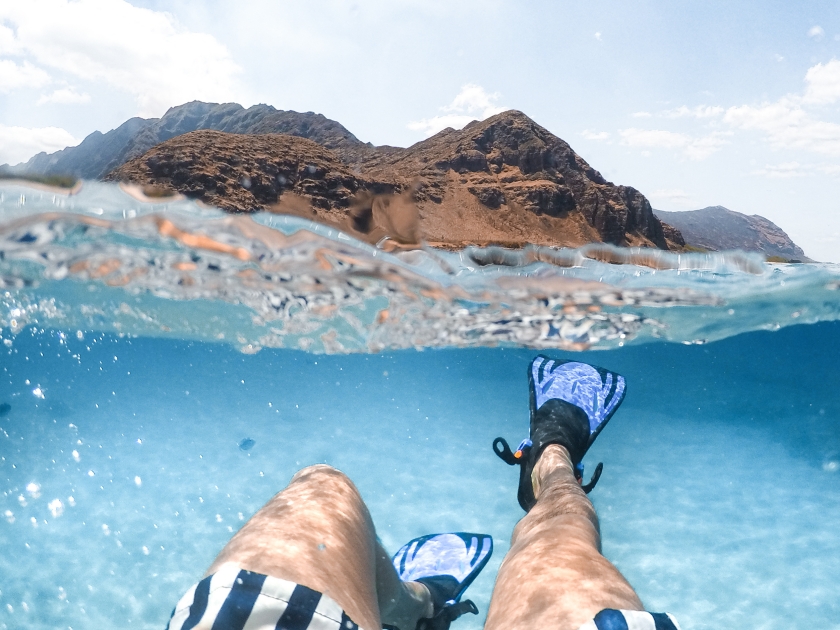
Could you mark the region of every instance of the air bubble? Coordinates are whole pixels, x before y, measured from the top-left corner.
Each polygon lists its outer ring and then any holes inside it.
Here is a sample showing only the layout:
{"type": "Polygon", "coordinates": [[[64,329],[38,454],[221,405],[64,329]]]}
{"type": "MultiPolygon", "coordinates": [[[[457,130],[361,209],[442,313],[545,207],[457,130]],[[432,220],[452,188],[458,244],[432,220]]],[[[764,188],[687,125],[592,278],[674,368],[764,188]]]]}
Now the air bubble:
{"type": "Polygon", "coordinates": [[[50,502],[49,502],[47,506],[51,513],[54,518],[60,517],[64,512],[64,504],[57,498],[50,502]]]}

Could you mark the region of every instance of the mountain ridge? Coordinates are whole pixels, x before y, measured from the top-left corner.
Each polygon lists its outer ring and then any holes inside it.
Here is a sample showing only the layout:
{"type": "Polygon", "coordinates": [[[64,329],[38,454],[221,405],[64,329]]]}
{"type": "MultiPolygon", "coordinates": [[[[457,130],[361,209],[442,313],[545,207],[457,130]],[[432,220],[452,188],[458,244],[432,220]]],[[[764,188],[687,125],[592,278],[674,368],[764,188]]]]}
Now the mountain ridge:
{"type": "Polygon", "coordinates": [[[145,153],[155,145],[187,132],[204,129],[243,134],[279,133],[310,139],[328,148],[338,150],[352,148],[359,150],[367,146],[339,123],[314,112],[301,113],[288,110],[278,110],[269,105],[261,104],[247,108],[235,103],[216,104],[193,101],[169,109],[161,118],[131,118],[116,128],[105,133],[97,131],[90,134],[78,145],[49,154],[42,152],[23,163],[6,168],[10,173],[25,175],[70,175],[85,179],[102,179],[111,171],[128,161],[145,153]]]}
{"type": "Polygon", "coordinates": [[[316,113],[279,110],[265,103],[246,108],[234,103],[215,104],[195,101],[171,108],[159,119],[132,118],[107,133],[93,132],[78,145],[50,154],[40,153],[27,162],[3,169],[7,175],[40,176],[68,175],[99,180],[118,172],[141,183],[158,183],[237,212],[278,207],[279,199],[298,198],[293,208],[286,202],[286,210],[334,222],[338,214],[353,214],[353,195],[379,195],[385,192],[403,195],[396,206],[411,206],[427,237],[445,243],[500,243],[515,246],[530,242],[557,245],[573,245],[592,241],[676,249],[688,246],[716,250],[737,248],[792,260],[808,260],[782,229],[760,215],[748,217],[719,206],[681,213],[655,211],[636,188],[609,183],[565,142],[514,109],[483,121],[473,121],[461,130],[448,129],[406,148],[373,145],[362,142],[341,124],[316,113]],[[262,135],[281,134],[314,142],[332,153],[324,155],[310,145],[277,139],[265,142],[209,136],[189,140],[231,162],[233,147],[276,161],[273,168],[258,167],[253,161],[239,168],[240,181],[253,181],[253,190],[232,186],[232,180],[206,161],[193,174],[173,165],[176,182],[162,175],[166,161],[179,161],[172,151],[156,157],[155,167],[126,172],[122,167],[169,140],[200,130],[262,135]],[[296,170],[277,151],[281,148],[294,157],[314,159],[324,180],[314,181],[307,173],[296,170]],[[285,180],[285,184],[271,183],[268,170],[285,180]],[[341,182],[334,191],[328,182],[341,182]]]}
{"type": "Polygon", "coordinates": [[[715,251],[738,250],[760,252],[769,257],[801,262],[812,262],[781,228],[768,219],[759,215],[747,215],[730,210],[722,206],[710,206],[698,210],[674,212],[654,210],[655,214],[663,221],[679,230],[687,245],[715,251]]]}
{"type": "MultiPolygon", "coordinates": [[[[111,171],[105,178],[156,186],[183,193],[234,212],[261,210],[285,211],[277,205],[294,197],[310,204],[313,217],[332,223],[350,218],[354,200],[346,192],[380,195],[386,193],[401,196],[393,205],[416,215],[423,239],[452,247],[491,243],[521,246],[529,243],[573,247],[592,242],[664,248],[681,246],[679,242],[669,242],[647,199],[635,189],[610,183],[560,139],[517,110],[510,110],[458,130],[447,129],[408,148],[376,147],[363,143],[325,118],[312,128],[300,123],[292,131],[311,134],[329,154],[322,154],[310,164],[316,153],[304,143],[261,138],[267,134],[229,134],[201,129],[168,139],[111,171]],[[282,144],[291,153],[282,157],[278,147],[282,144]],[[312,168],[312,174],[300,169],[301,164],[312,168]]],[[[277,122],[250,107],[248,129],[277,127],[277,122]]],[[[379,205],[392,206],[391,201],[382,199],[379,205]]]]}

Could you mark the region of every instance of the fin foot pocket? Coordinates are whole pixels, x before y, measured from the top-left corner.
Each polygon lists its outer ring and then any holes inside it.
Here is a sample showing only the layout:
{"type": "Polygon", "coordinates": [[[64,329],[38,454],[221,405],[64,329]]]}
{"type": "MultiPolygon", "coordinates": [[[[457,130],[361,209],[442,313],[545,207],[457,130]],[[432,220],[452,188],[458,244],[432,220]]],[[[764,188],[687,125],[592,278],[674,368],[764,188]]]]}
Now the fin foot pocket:
{"type": "Polygon", "coordinates": [[[622,403],[626,392],[626,381],[621,375],[602,368],[572,360],[555,360],[539,354],[531,362],[528,369],[530,404],[530,438],[523,441],[514,453],[504,438],[500,437],[493,440],[493,450],[507,465],[520,465],[520,476],[517,497],[522,508],[528,513],[536,502],[532,487],[531,473],[544,448],[551,444],[561,445],[568,451],[574,470],[575,477],[581,484],[583,490],[588,494],[596,486],[604,467],[599,462],[589,482],[584,485],[582,459],[593,443],[622,403]]]}

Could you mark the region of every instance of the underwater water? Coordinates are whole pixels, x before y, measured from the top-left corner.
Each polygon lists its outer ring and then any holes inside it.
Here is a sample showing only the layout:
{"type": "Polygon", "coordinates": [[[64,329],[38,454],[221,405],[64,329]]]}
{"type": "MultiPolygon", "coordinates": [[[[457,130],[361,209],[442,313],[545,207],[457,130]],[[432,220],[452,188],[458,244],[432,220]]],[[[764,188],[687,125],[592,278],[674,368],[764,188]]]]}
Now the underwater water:
{"type": "Polygon", "coordinates": [[[589,470],[603,460],[604,474],[591,496],[601,519],[604,554],[624,573],[649,609],[673,612],[684,628],[840,628],[840,366],[840,268],[835,265],[768,265],[748,255],[678,255],[608,249],[386,253],[305,221],[276,216],[228,217],[186,201],[153,204],[136,201],[113,186],[88,183],[72,197],[6,183],[0,189],[0,539],[0,628],[163,628],[178,597],[199,578],[234,531],[304,465],[327,462],[349,474],[364,495],[384,544],[393,552],[412,537],[439,531],[476,531],[493,535],[497,550],[468,593],[482,612],[454,622],[462,630],[481,627],[497,570],[521,511],[515,499],[518,474],[494,455],[490,445],[497,435],[515,443],[528,434],[527,363],[537,351],[603,365],[627,377],[628,397],[584,460],[589,470]]]}

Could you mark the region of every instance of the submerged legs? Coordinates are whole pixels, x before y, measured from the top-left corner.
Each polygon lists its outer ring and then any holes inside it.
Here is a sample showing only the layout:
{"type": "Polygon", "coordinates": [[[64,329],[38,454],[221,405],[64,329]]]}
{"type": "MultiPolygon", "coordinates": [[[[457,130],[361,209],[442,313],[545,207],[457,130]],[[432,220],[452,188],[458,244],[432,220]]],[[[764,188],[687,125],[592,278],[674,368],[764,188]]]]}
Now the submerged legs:
{"type": "Polygon", "coordinates": [[[604,608],[643,610],[640,600],[630,585],[612,564],[601,555],[598,519],[593,506],[575,479],[567,450],[560,445],[549,445],[542,453],[531,475],[537,503],[516,526],[512,535],[511,548],[500,567],[485,626],[486,630],[548,628],[576,630],[604,608]]]}
{"type": "MultiPolygon", "coordinates": [[[[227,544],[206,573],[213,574],[228,562],[241,568],[294,582],[324,593],[337,602],[356,623],[367,630],[374,630],[388,624],[403,630],[414,630],[420,618],[431,616],[433,610],[429,592],[423,584],[401,581],[385,549],[377,540],[372,519],[356,487],[342,472],[321,464],[300,470],[286,487],[259,510],[227,544]]],[[[537,503],[514,529],[510,551],[500,567],[485,626],[486,630],[548,628],[576,630],[603,609],[644,610],[638,596],[616,568],[601,555],[599,526],[596,512],[575,478],[568,452],[561,445],[548,445],[537,462],[531,475],[537,503]]]]}
{"type": "Polygon", "coordinates": [[[370,514],[355,486],[342,472],[325,465],[317,465],[300,470],[288,485],[255,514],[227,544],[208,570],[207,575],[214,574],[224,563],[233,563],[241,568],[301,584],[329,596],[339,604],[356,623],[367,630],[376,630],[384,624],[397,626],[401,630],[414,630],[418,618],[432,615],[432,606],[427,589],[422,584],[401,581],[391,563],[389,555],[378,541],[370,514]]]}

